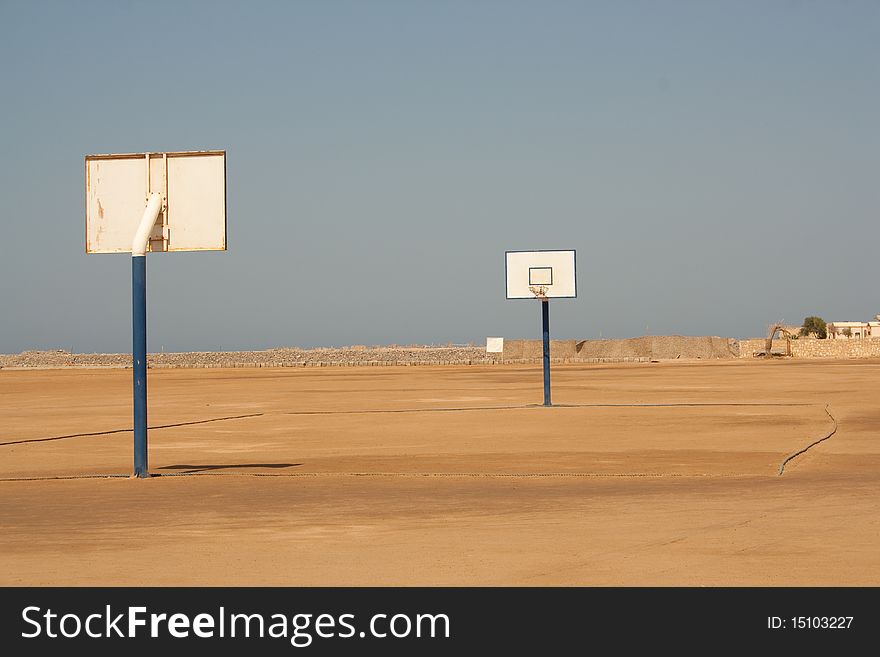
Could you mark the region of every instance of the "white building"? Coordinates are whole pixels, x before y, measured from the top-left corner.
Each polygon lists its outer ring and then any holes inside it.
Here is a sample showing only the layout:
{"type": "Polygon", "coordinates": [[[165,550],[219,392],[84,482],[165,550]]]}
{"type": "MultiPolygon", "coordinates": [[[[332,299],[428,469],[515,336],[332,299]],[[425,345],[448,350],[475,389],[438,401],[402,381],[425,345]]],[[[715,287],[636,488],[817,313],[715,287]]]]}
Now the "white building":
{"type": "Polygon", "coordinates": [[[833,322],[827,324],[827,335],[828,339],[849,339],[880,338],[880,315],[875,315],[875,321],[861,322],[833,322]]]}

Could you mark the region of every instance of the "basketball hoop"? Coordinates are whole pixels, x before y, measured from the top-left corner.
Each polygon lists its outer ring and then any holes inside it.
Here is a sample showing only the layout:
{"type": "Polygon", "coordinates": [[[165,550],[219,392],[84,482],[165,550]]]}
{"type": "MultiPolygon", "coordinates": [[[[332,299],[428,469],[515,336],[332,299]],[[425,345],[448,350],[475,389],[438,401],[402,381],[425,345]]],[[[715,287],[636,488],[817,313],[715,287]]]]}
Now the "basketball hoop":
{"type": "Polygon", "coordinates": [[[537,285],[535,286],[529,286],[529,290],[534,294],[535,298],[544,301],[548,300],[547,299],[546,293],[549,286],[543,285],[537,285]]]}

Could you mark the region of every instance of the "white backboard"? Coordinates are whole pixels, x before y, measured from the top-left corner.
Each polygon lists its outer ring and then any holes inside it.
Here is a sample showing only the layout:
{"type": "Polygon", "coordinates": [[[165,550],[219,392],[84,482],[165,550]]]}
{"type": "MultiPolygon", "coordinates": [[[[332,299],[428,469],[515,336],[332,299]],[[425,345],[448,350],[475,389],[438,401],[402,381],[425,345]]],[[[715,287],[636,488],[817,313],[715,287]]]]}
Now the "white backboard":
{"type": "Polygon", "coordinates": [[[149,193],[163,194],[163,208],[153,228],[148,246],[149,251],[226,250],[226,198],[225,151],[198,151],[191,152],[91,155],[85,156],[86,212],[86,253],[131,253],[133,237],[142,218],[149,193]]]}
{"type": "Polygon", "coordinates": [[[574,250],[540,250],[536,251],[509,251],[505,253],[506,276],[506,291],[508,299],[535,299],[537,289],[547,298],[573,298],[577,297],[576,286],[576,255],[574,250]]]}

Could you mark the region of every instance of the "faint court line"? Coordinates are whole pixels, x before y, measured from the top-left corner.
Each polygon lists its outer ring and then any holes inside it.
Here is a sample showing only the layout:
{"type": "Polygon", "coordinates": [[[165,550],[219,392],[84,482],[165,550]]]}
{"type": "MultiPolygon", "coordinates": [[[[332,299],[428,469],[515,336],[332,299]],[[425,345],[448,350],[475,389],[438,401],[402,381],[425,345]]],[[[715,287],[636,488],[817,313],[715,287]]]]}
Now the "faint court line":
{"type": "MultiPolygon", "coordinates": [[[[556,473],[484,473],[464,472],[460,473],[440,472],[412,473],[390,472],[321,472],[317,473],[211,472],[181,472],[171,473],[151,474],[150,479],[173,477],[268,477],[295,478],[442,478],[495,479],[509,478],[522,479],[555,478],[732,478],[753,478],[761,475],[730,473],[598,473],[584,472],[556,473]]],[[[120,478],[133,479],[134,475],[113,473],[108,474],[57,475],[10,477],[0,478],[0,482],[53,481],[120,478]]]]}
{"type": "MultiPolygon", "coordinates": [[[[810,403],[787,402],[773,403],[745,402],[741,403],[727,402],[710,402],[696,403],[646,403],[624,404],[608,403],[586,404],[556,404],[548,408],[540,404],[533,404],[498,406],[424,408],[414,409],[375,409],[332,411],[285,411],[239,415],[154,426],[148,429],[160,429],[201,424],[220,421],[279,415],[311,416],[334,415],[375,414],[399,414],[445,412],[466,412],[471,411],[539,409],[546,410],[574,408],[616,408],[620,407],[637,408],[688,407],[794,407],[815,405],[810,403]]],[[[34,443],[84,437],[91,437],[131,432],[131,427],[104,431],[73,434],[0,442],[0,446],[34,443]]]]}

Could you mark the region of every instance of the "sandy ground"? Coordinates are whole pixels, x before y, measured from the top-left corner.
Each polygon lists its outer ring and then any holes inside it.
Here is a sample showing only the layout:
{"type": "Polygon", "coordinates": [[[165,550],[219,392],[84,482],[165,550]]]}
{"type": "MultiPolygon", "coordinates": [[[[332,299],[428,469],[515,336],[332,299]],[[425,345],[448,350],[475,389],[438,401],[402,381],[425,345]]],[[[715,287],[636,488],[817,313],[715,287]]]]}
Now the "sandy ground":
{"type": "Polygon", "coordinates": [[[542,408],[540,366],[152,370],[150,374],[150,470],[159,476],[144,481],[102,475],[127,475],[131,469],[130,370],[0,370],[0,585],[880,585],[880,439],[880,362],[732,361],[559,366],[554,369],[554,408],[542,408]],[[834,434],[788,462],[781,477],[778,472],[785,459],[835,430],[834,434]]]}

